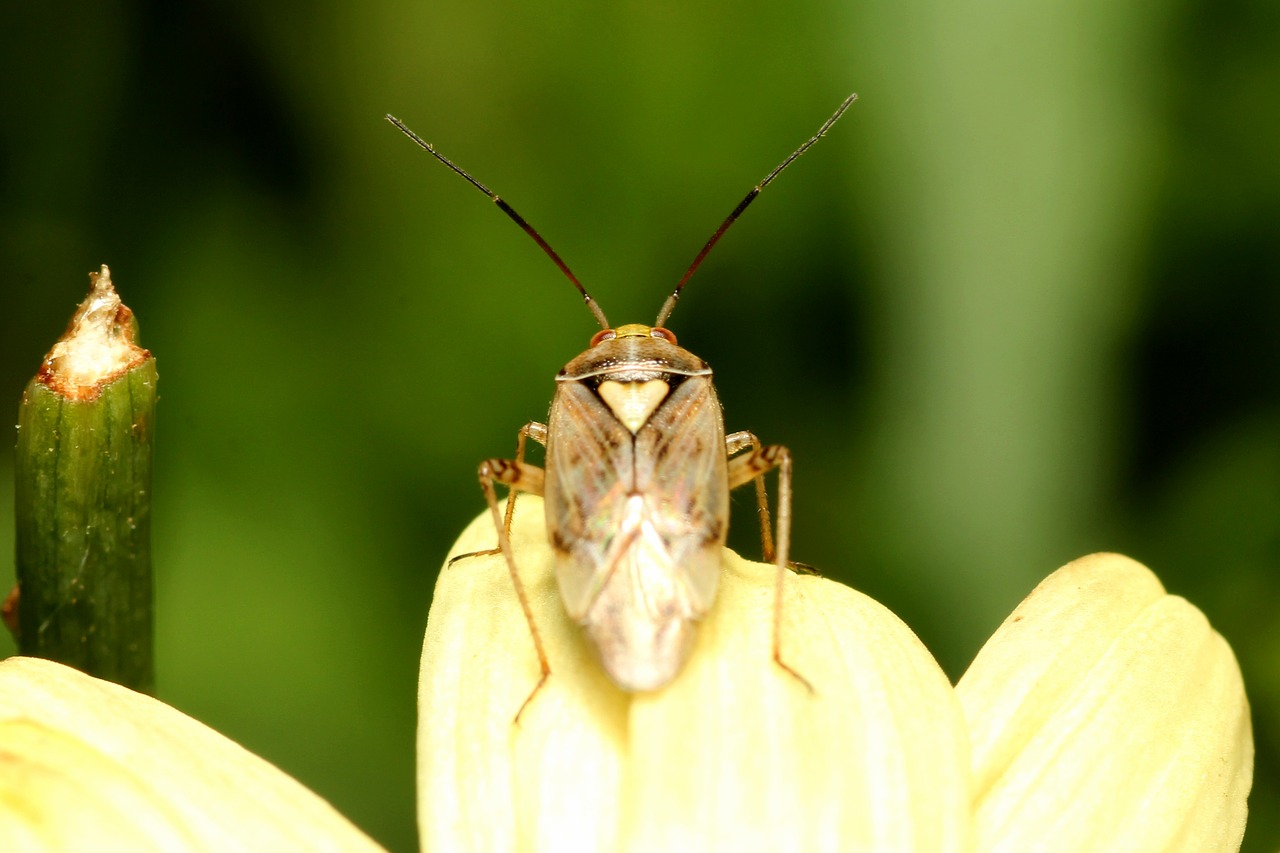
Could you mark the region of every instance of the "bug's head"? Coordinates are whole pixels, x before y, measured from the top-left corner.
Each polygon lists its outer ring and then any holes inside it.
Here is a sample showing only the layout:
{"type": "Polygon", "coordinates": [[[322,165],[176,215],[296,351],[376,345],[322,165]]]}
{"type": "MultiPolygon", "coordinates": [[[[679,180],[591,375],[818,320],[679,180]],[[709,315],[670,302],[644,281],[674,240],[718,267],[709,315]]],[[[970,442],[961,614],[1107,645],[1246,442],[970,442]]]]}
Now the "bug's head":
{"type": "Polygon", "coordinates": [[[604,329],[596,333],[592,338],[589,345],[591,349],[604,342],[626,338],[652,338],[665,341],[672,344],[678,344],[675,334],[667,329],[659,326],[653,327],[641,324],[625,324],[616,328],[604,329]]]}
{"type": "MultiPolygon", "coordinates": [[[[584,382],[594,388],[606,382],[630,384],[659,380],[670,385],[674,377],[710,374],[710,367],[702,359],[679,346],[673,333],[662,327],[637,324],[626,324],[600,331],[593,336],[589,348],[575,358],[556,376],[559,382],[584,382]]],[[[657,386],[646,386],[651,390],[657,386]]]]}

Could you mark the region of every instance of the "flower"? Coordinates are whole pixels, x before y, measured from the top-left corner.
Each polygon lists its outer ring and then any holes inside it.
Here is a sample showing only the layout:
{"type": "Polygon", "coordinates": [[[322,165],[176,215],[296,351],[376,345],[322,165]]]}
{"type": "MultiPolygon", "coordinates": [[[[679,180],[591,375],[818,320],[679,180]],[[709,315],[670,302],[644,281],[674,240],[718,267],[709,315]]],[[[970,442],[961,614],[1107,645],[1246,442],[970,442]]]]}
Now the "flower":
{"type": "Polygon", "coordinates": [[[1073,561],[1040,584],[986,644],[955,689],[967,717],[974,758],[974,849],[984,851],[1070,850],[1193,851],[1238,850],[1245,826],[1246,800],[1252,780],[1253,744],[1249,712],[1240,671],[1230,647],[1196,608],[1181,597],[1168,595],[1149,569],[1119,554],[1098,554],[1073,561]]]}
{"type": "MultiPolygon", "coordinates": [[[[1165,592],[1150,571],[1118,555],[1094,555],[1067,565],[1041,584],[992,638],[954,689],[919,640],[885,608],[847,587],[818,577],[786,576],[782,657],[814,686],[813,692],[770,660],[774,569],[726,551],[719,598],[699,628],[692,656],[672,684],[651,693],[626,694],[611,683],[559,603],[539,499],[521,496],[511,532],[513,549],[552,674],[521,713],[540,674],[530,635],[500,554],[461,559],[441,572],[429,618],[419,686],[419,823],[424,850],[610,850],[1059,851],[1236,850],[1240,844],[1252,769],[1252,736],[1240,673],[1230,649],[1194,606],[1165,592]]],[[[453,554],[492,548],[496,538],[487,512],[464,532],[453,554]]]]}
{"type": "MultiPolygon", "coordinates": [[[[524,497],[514,518],[512,542],[552,674],[521,713],[540,676],[537,659],[504,562],[498,554],[459,560],[440,574],[424,644],[419,692],[419,820],[423,850],[749,850],[1066,853],[1237,850],[1243,835],[1254,754],[1248,707],[1238,666],[1227,644],[1192,605],[1165,592],[1151,571],[1124,557],[1104,553],[1074,561],[1041,583],[987,643],[954,689],[916,636],[885,608],[858,592],[819,577],[787,575],[782,652],[812,688],[771,661],[774,568],[725,553],[721,590],[681,674],[659,691],[629,694],[612,685],[559,603],[538,499],[524,497]]],[[[217,733],[154,699],[45,660],[13,658],[0,662],[0,850],[378,850],[377,846],[319,797],[217,733]]],[[[487,512],[464,532],[455,554],[491,547],[495,534],[487,512]]]]}
{"type": "Polygon", "coordinates": [[[15,657],[0,662],[0,849],[7,852],[64,850],[199,851],[256,850],[376,851],[381,849],[324,801],[279,770],[210,729],[155,699],[47,660],[15,657]]]}

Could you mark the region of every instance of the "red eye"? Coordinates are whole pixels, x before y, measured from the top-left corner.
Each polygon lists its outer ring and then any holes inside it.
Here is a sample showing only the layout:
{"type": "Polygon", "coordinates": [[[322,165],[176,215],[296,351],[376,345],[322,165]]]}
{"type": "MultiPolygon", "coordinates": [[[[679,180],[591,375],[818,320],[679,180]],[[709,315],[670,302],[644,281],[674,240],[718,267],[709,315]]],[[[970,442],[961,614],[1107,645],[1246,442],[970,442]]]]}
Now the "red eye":
{"type": "Polygon", "coordinates": [[[672,332],[665,328],[659,327],[655,327],[651,329],[650,334],[653,337],[663,339],[674,345],[678,343],[676,337],[672,332]]]}
{"type": "Polygon", "coordinates": [[[589,347],[593,347],[604,341],[616,338],[616,331],[612,329],[607,329],[599,331],[591,338],[589,347]]]}

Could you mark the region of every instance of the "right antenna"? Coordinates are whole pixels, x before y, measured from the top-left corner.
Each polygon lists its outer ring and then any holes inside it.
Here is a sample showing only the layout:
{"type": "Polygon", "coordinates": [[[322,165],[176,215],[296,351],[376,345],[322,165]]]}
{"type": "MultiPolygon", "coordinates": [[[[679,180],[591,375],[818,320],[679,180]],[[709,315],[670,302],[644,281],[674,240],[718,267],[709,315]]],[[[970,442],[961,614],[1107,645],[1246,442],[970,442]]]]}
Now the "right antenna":
{"type": "Polygon", "coordinates": [[[786,158],[752,189],[723,222],[702,248],[664,303],[654,324],[655,327],[663,327],[673,310],[685,285],[699,267],[712,248],[729,228],[762,191],[767,186],[788,166],[822,138],[834,124],[857,99],[857,94],[853,93],[845,99],[832,116],[825,121],[816,133],[786,158]]]}

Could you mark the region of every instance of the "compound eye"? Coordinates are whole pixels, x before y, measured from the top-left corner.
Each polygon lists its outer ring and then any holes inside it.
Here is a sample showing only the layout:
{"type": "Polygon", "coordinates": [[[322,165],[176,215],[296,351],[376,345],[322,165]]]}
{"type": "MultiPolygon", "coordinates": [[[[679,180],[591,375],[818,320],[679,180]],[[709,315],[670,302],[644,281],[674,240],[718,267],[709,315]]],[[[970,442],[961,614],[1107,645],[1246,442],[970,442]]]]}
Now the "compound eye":
{"type": "Polygon", "coordinates": [[[665,328],[659,327],[655,327],[650,330],[650,335],[655,338],[660,338],[674,345],[678,343],[676,337],[672,332],[665,328]]]}
{"type": "Polygon", "coordinates": [[[606,329],[596,333],[591,339],[590,342],[589,347],[593,347],[607,340],[612,340],[616,338],[616,331],[612,329],[606,329]]]}

